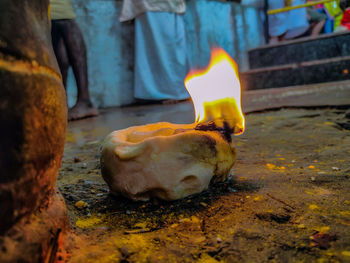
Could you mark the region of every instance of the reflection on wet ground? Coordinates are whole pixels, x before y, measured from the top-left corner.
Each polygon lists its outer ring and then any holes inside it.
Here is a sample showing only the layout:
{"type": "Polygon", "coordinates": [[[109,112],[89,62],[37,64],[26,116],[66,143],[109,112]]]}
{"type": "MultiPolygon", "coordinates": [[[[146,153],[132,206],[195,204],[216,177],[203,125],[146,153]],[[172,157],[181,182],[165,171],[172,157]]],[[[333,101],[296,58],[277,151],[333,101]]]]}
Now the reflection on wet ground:
{"type": "Polygon", "coordinates": [[[100,116],[83,120],[71,122],[69,123],[67,133],[67,146],[79,145],[80,146],[86,143],[91,143],[101,139],[112,131],[126,128],[130,126],[141,125],[148,123],[153,123],[163,121],[175,123],[191,123],[194,119],[193,107],[191,101],[181,103],[168,105],[155,104],[157,105],[139,106],[134,106],[101,110],[100,116]]]}
{"type": "MultiPolygon", "coordinates": [[[[193,106],[191,101],[188,101],[180,103],[167,105],[158,104],[139,106],[133,106],[118,108],[112,108],[101,110],[100,116],[83,120],[70,122],[68,126],[66,142],[67,140],[66,148],[76,145],[80,146],[86,143],[90,143],[100,140],[112,131],[125,128],[132,126],[163,121],[175,123],[190,123],[194,121],[194,115],[193,106]]],[[[243,92],[242,99],[242,103],[243,111],[246,113],[281,107],[309,107],[350,105],[350,81],[345,81],[341,82],[327,83],[285,88],[248,91],[243,92]]]]}

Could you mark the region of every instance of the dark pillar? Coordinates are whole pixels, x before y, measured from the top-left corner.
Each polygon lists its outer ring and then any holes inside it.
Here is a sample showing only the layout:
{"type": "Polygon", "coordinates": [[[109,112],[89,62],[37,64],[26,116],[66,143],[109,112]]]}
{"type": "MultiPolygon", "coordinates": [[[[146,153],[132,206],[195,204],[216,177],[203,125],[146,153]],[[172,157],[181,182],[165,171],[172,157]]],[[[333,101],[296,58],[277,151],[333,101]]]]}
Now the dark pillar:
{"type": "Polygon", "coordinates": [[[265,41],[267,45],[269,42],[269,15],[267,13],[269,9],[268,8],[268,0],[264,0],[264,10],[263,8],[265,17],[264,26],[264,31],[265,41]]]}
{"type": "MultiPolygon", "coordinates": [[[[12,257],[8,244],[12,238],[20,239],[22,230],[22,241],[28,245],[33,241],[31,235],[36,235],[36,229],[31,224],[33,220],[37,223],[46,220],[40,227],[54,232],[59,228],[59,222],[57,218],[53,220],[41,218],[42,214],[50,218],[50,209],[60,203],[55,212],[60,219],[64,218],[64,203],[55,192],[55,184],[63,152],[66,127],[67,113],[65,94],[56,60],[52,49],[48,13],[48,6],[49,0],[0,0],[0,7],[0,247],[0,259],[15,260],[20,260],[12,257]]],[[[46,239],[53,239],[44,231],[39,230],[42,239],[36,237],[38,243],[44,242],[41,247],[46,247],[46,239]]],[[[44,253],[37,258],[46,256],[44,251],[37,250],[36,254],[44,253]]],[[[28,262],[35,258],[29,259],[30,255],[26,255],[28,262]]]]}

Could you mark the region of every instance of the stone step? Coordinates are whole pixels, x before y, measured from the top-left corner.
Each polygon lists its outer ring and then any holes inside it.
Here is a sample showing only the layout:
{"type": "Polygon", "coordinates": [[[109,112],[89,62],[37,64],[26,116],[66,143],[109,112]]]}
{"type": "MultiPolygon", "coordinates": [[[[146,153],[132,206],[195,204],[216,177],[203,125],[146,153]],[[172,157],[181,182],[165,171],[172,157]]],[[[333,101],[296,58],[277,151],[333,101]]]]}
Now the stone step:
{"type": "Polygon", "coordinates": [[[240,73],[240,77],[243,89],[246,90],[251,90],[283,87],[301,85],[346,80],[350,80],[350,56],[343,57],[340,57],[299,63],[270,67],[259,69],[255,69],[240,73]]]}
{"type": "Polygon", "coordinates": [[[316,60],[332,58],[344,56],[350,56],[350,32],[346,32],[344,33],[339,33],[327,34],[315,37],[306,37],[273,45],[266,45],[248,51],[248,56],[250,69],[254,69],[277,66],[280,65],[286,65],[308,61],[314,61],[316,60]]]}

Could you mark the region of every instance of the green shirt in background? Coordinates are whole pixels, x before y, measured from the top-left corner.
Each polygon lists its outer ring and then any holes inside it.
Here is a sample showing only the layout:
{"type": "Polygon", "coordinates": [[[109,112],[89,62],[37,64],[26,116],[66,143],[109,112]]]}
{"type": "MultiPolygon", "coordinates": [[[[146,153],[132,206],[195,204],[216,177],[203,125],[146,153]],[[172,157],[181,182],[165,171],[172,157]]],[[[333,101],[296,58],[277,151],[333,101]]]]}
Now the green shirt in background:
{"type": "Polygon", "coordinates": [[[68,19],[75,19],[75,13],[74,11],[70,0],[50,0],[50,5],[51,15],[50,13],[51,20],[68,19]]]}

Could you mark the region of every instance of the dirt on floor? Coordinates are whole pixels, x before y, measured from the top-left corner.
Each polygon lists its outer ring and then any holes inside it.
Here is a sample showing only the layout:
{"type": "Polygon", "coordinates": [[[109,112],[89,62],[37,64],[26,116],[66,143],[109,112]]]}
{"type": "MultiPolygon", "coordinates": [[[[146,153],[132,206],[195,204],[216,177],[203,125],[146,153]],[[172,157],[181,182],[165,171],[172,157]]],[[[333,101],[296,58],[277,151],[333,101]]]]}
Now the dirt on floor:
{"type": "Polygon", "coordinates": [[[83,145],[73,146],[67,145],[57,185],[64,196],[68,208],[72,232],[66,242],[66,250],[59,250],[58,262],[67,260],[71,262],[350,262],[350,110],[338,108],[304,109],[284,109],[254,113],[246,116],[246,132],[242,135],[234,138],[238,158],[229,180],[212,186],[206,192],[177,201],[169,202],[154,200],[147,202],[133,202],[121,197],[109,196],[109,191],[101,176],[99,158],[101,139],[93,140],[83,145]]]}

